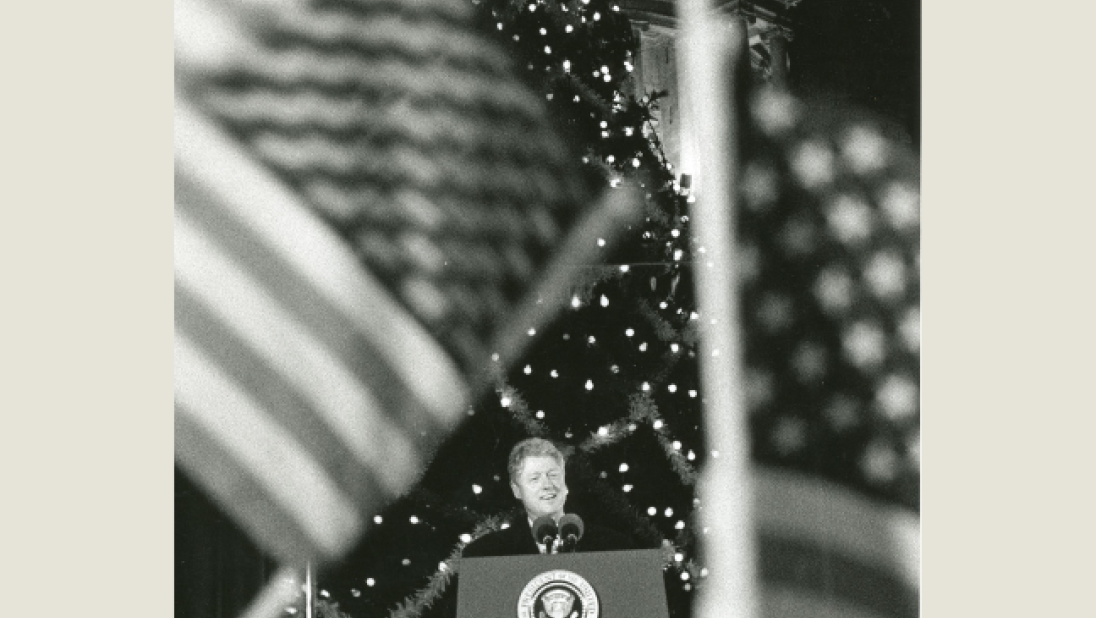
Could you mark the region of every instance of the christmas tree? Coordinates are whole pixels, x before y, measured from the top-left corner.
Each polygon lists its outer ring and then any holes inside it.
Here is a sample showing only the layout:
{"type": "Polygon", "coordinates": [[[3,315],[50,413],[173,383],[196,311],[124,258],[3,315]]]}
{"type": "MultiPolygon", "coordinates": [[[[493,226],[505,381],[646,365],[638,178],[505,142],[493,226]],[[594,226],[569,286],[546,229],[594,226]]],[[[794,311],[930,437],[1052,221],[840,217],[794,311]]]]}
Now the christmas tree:
{"type": "Polygon", "coordinates": [[[663,154],[651,120],[659,93],[635,93],[631,76],[637,43],[630,23],[616,4],[602,0],[548,1],[536,2],[481,2],[478,8],[487,25],[511,50],[531,85],[544,96],[565,135],[577,146],[592,184],[611,191],[625,183],[640,187],[649,216],[620,246],[606,246],[603,265],[575,265],[572,293],[541,301],[566,306],[564,316],[538,337],[535,345],[511,375],[496,374],[497,398],[469,411],[470,418],[437,455],[417,490],[375,518],[374,534],[342,570],[320,581],[325,594],[353,617],[379,616],[398,606],[393,616],[442,615],[452,611],[451,576],[460,547],[474,537],[506,524],[515,504],[504,467],[510,446],[531,434],[555,440],[568,452],[569,509],[590,521],[626,531],[642,546],[665,548],[673,616],[687,616],[693,579],[701,576],[691,559],[696,540],[687,524],[694,507],[696,466],[704,459],[695,357],[697,316],[685,267],[691,254],[687,200],[663,154]]]}
{"type": "MultiPolygon", "coordinates": [[[[565,296],[540,300],[565,306],[564,316],[543,332],[529,331],[537,342],[509,374],[495,369],[496,397],[468,410],[468,420],[437,454],[416,490],[376,516],[370,537],[341,568],[320,577],[321,606],[357,617],[451,616],[461,546],[508,523],[515,506],[505,467],[509,447],[522,438],[539,435],[559,443],[568,456],[569,509],[589,521],[627,532],[640,546],[663,548],[670,616],[688,617],[696,591],[709,573],[695,558],[700,531],[693,518],[701,504],[695,488],[698,471],[713,453],[704,446],[696,345],[706,318],[698,313],[692,291],[691,270],[704,264],[704,248],[696,245],[689,230],[689,196],[663,155],[651,121],[660,93],[637,92],[630,78],[637,43],[619,6],[604,0],[482,1],[476,4],[485,26],[508,45],[530,84],[544,96],[567,137],[578,146],[591,184],[609,192],[626,184],[640,187],[648,217],[618,246],[605,246],[603,265],[575,265],[573,290],[565,296]]],[[[864,115],[810,116],[788,95],[766,91],[743,103],[748,114],[740,233],[747,388],[756,462],[815,473],[880,499],[917,509],[917,222],[916,163],[879,121],[864,115]]]]}

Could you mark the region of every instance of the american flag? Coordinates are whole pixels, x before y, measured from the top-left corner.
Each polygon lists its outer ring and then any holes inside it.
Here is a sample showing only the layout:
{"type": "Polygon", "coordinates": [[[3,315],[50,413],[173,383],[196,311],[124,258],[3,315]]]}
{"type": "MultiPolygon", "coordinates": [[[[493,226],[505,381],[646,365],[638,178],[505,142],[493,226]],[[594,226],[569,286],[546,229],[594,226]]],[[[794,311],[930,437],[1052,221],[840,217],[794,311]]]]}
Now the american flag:
{"type": "Polygon", "coordinates": [[[471,7],[458,0],[339,0],[262,3],[187,0],[176,3],[175,222],[175,358],[176,462],[266,551],[287,562],[329,561],[342,555],[367,528],[367,515],[412,485],[434,446],[448,433],[486,382],[477,373],[494,352],[509,360],[527,344],[526,328],[550,317],[536,302],[537,293],[560,283],[552,264],[557,251],[578,260],[590,234],[609,236],[631,212],[624,197],[584,214],[592,199],[570,153],[548,123],[543,102],[514,77],[507,54],[471,28],[471,7]]]}
{"type": "Polygon", "coordinates": [[[744,382],[753,448],[762,604],[767,616],[916,616],[918,604],[920,547],[919,534],[919,162],[903,133],[887,122],[861,110],[802,100],[777,89],[757,91],[744,110],[744,161],[739,177],[739,270],[745,352],[744,382]]]}

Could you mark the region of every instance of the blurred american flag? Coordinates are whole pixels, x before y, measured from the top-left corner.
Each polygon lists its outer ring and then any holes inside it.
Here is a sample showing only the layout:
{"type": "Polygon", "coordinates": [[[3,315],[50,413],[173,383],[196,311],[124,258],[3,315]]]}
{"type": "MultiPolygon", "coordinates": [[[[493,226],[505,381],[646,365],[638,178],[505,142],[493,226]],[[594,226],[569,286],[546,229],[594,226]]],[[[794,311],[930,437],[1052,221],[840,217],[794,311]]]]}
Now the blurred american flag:
{"type": "Polygon", "coordinates": [[[514,77],[509,56],[471,27],[472,7],[461,0],[343,0],[263,2],[184,0],[176,3],[175,224],[175,351],[176,461],[264,550],[289,563],[333,560],[348,550],[369,524],[367,515],[414,484],[433,447],[447,434],[485,383],[479,372],[495,353],[510,363],[528,339],[525,329],[550,317],[536,302],[537,292],[561,283],[552,268],[554,255],[584,259],[577,247],[594,247],[593,235],[611,236],[631,214],[624,196],[595,208],[573,154],[553,132],[541,99],[514,77]]]}

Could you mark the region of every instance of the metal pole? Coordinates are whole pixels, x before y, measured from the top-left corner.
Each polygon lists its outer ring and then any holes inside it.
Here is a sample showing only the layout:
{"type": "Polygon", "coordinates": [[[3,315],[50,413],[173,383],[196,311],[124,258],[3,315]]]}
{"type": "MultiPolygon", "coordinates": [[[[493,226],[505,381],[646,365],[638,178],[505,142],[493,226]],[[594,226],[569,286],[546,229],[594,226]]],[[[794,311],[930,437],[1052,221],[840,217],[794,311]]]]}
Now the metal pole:
{"type": "Polygon", "coordinates": [[[305,573],[306,584],[305,591],[305,618],[313,618],[313,610],[314,600],[313,596],[314,588],[312,561],[306,562],[305,573]]]}
{"type": "Polygon", "coordinates": [[[740,16],[729,24],[726,16],[717,14],[707,0],[682,0],[679,4],[681,29],[680,67],[682,98],[690,121],[689,145],[698,158],[692,191],[698,196],[692,214],[699,241],[705,252],[695,272],[699,310],[703,326],[700,363],[706,435],[713,452],[704,468],[700,483],[701,506],[700,517],[704,529],[701,559],[710,572],[699,595],[697,616],[701,618],[751,618],[756,615],[755,568],[755,529],[753,521],[748,426],[740,383],[740,337],[737,315],[738,296],[733,268],[735,240],[735,210],[734,171],[739,168],[733,109],[732,70],[748,45],[745,20],[740,16]]]}

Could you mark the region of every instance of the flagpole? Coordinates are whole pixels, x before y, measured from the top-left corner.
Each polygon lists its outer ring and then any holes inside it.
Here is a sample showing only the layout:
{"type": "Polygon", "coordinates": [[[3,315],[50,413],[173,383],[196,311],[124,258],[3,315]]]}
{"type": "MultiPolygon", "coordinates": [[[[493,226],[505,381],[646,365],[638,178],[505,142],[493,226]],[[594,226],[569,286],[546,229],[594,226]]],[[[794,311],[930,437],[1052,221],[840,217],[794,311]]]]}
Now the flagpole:
{"type": "Polygon", "coordinates": [[[695,272],[699,313],[703,324],[700,361],[706,437],[712,451],[700,479],[702,537],[702,562],[710,572],[698,594],[699,618],[752,618],[757,615],[755,527],[753,522],[748,424],[740,385],[741,337],[738,324],[738,294],[733,270],[736,202],[733,173],[739,167],[732,92],[734,62],[747,46],[745,22],[740,19],[728,25],[727,16],[716,13],[708,0],[681,0],[678,4],[681,27],[679,63],[684,119],[684,149],[693,157],[696,167],[692,192],[698,197],[691,212],[702,255],[695,272]]]}
{"type": "Polygon", "coordinates": [[[313,618],[313,609],[314,601],[313,594],[314,590],[313,571],[312,562],[306,562],[305,571],[306,586],[305,589],[305,618],[313,618]]]}

